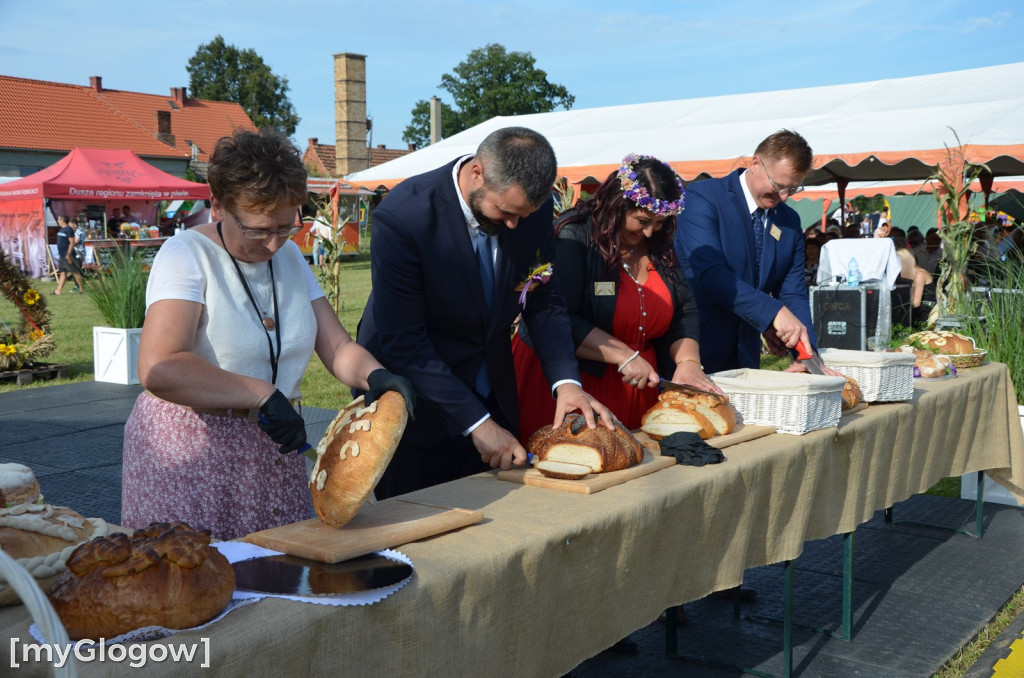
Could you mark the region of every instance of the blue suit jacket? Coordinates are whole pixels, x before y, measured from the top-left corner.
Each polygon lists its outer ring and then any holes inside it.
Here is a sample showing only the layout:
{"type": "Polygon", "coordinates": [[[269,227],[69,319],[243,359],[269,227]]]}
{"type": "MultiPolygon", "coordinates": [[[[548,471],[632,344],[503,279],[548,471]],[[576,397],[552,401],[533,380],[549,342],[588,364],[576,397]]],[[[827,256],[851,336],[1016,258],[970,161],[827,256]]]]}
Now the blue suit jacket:
{"type": "Polygon", "coordinates": [[[534,332],[537,350],[550,382],[579,378],[568,315],[557,285],[557,274],[528,294],[525,309],[520,306],[515,288],[539,262],[553,262],[555,243],[550,200],[511,230],[505,228],[498,239],[493,308],[487,309],[475,254],[452,178],[453,163],[402,182],[384,198],[374,212],[371,249],[372,290],[359,326],[358,339],[386,368],[409,379],[417,391],[416,421],[407,427],[405,438],[427,446],[458,435],[483,417],[488,410],[472,389],[481,364],[486,360],[491,386],[503,419],[514,428],[518,426],[518,406],[511,346],[511,325],[520,311],[534,332]]]}
{"type": "Polygon", "coordinates": [[[753,280],[754,239],[750,213],[740,184],[742,169],[722,178],[694,182],[687,187],[685,208],[679,217],[675,239],[676,249],[697,300],[701,319],[700,345],[702,362],[708,373],[740,367],[756,368],[760,365],[761,335],[771,324],[778,311],[785,305],[807,327],[812,343],[816,347],[804,274],[805,254],[804,238],[797,213],[783,203],[768,211],[759,281],[753,280]]]}

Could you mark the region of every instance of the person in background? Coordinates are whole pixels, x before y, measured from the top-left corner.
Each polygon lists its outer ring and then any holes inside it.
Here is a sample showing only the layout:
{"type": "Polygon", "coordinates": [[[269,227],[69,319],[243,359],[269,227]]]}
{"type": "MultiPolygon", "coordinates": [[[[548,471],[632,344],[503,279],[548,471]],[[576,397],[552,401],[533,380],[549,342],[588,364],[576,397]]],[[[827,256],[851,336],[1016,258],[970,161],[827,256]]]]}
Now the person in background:
{"type": "Polygon", "coordinates": [[[918,265],[933,276],[938,276],[938,271],[939,263],[942,257],[942,241],[937,229],[932,229],[925,235],[923,246],[913,248],[917,265],[918,265]]]}
{"type": "Polygon", "coordinates": [[[110,216],[107,220],[106,229],[106,237],[112,238],[120,236],[120,228],[123,221],[119,207],[113,207],[110,216]]]}
{"type": "Polygon", "coordinates": [[[935,280],[933,276],[917,264],[914,255],[903,238],[894,236],[893,240],[896,251],[901,263],[901,270],[900,277],[911,284],[911,303],[914,322],[924,319],[927,314],[918,312],[924,301],[935,302],[935,280]]]}
{"type": "Polygon", "coordinates": [[[411,411],[415,397],[407,380],[387,372],[370,353],[353,341],[328,303],[291,235],[296,234],[295,216],[307,197],[306,174],[298,149],[282,134],[270,128],[255,132],[240,129],[217,142],[208,170],[214,221],[177,234],[162,245],[154,261],[147,289],[147,311],[139,349],[138,374],[144,387],[124,428],[122,526],[138,529],[154,521],[183,521],[225,540],[311,517],[305,456],[293,453],[306,445],[306,432],[299,402],[301,380],[314,351],[331,374],[342,383],[365,390],[368,404],[389,389],[401,393],[411,411]]]}
{"type": "Polygon", "coordinates": [[[322,217],[318,215],[314,221],[314,236],[313,261],[316,266],[323,266],[326,252],[325,242],[333,242],[334,234],[334,230],[331,225],[322,217]]]}
{"type": "Polygon", "coordinates": [[[807,237],[805,240],[805,262],[804,271],[805,283],[809,287],[817,284],[817,273],[820,262],[820,256],[822,241],[815,237],[807,237]]]}
{"type": "MultiPolygon", "coordinates": [[[[86,257],[85,241],[87,236],[87,229],[88,221],[84,213],[79,220],[75,229],[75,234],[74,257],[80,273],[83,269],[86,257]]],[[[72,291],[77,293],[81,288],[80,283],[76,283],[72,291]]]]}
{"type": "Polygon", "coordinates": [[[614,427],[609,410],[581,388],[566,305],[558,290],[559,269],[548,272],[555,250],[551,190],[558,168],[553,149],[542,135],[525,127],[496,129],[482,141],[475,154],[458,158],[439,168],[403,181],[375,209],[371,258],[372,290],[359,326],[358,341],[369,349],[385,366],[408,377],[416,389],[419,406],[376,490],[379,500],[499,467],[505,469],[526,464],[526,451],[518,441],[519,411],[511,347],[511,326],[519,314],[529,326],[549,384],[548,397],[556,400],[552,424],[559,425],[566,414],[579,409],[590,426],[614,427]]]}
{"type": "Polygon", "coordinates": [[[68,217],[64,215],[58,215],[58,222],[57,243],[58,259],[57,264],[58,268],[57,285],[56,290],[50,294],[61,295],[69,273],[74,277],[76,285],[73,291],[78,292],[84,285],[81,274],[81,269],[75,255],[75,247],[77,243],[76,232],[68,217]]]}
{"type": "Polygon", "coordinates": [[[924,236],[920,231],[917,226],[911,226],[907,231],[906,238],[908,246],[915,255],[915,257],[924,240],[924,236]]]}
{"type": "MultiPolygon", "coordinates": [[[[643,414],[657,402],[660,377],[719,393],[701,369],[698,338],[699,324],[696,303],[672,246],[677,214],[683,209],[684,193],[681,181],[669,165],[647,155],[626,155],[619,170],[610,174],[591,198],[559,217],[556,226],[556,248],[553,266],[568,308],[583,389],[601,401],[628,429],[639,429],[643,414]]],[[[512,344],[520,408],[520,440],[525,444],[531,434],[553,420],[555,406],[540,361],[531,346],[532,327],[522,322],[512,344]]]]}

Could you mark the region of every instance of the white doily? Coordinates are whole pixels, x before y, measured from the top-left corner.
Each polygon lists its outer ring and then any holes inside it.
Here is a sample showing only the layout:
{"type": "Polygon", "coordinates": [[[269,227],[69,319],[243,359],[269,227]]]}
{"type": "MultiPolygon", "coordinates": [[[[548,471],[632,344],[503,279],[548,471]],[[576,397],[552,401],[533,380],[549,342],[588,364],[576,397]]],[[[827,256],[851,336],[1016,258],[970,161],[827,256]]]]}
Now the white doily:
{"type": "MultiPolygon", "coordinates": [[[[256,600],[267,597],[275,597],[309,603],[336,606],[361,606],[373,604],[385,599],[405,586],[413,578],[413,574],[396,584],[390,586],[363,592],[311,597],[259,593],[235,590],[234,597],[256,600]]],[[[231,563],[263,556],[282,555],[278,552],[245,542],[218,542],[213,544],[231,563]]],[[[413,563],[406,555],[392,549],[385,549],[374,553],[413,567],[413,563]]]]}
{"type": "MultiPolygon", "coordinates": [[[[159,626],[153,626],[143,627],[104,641],[106,645],[156,640],[186,631],[192,631],[202,629],[218,621],[234,610],[257,601],[253,599],[234,597],[221,613],[209,621],[201,625],[187,629],[170,629],[159,626]]],[[[29,633],[38,643],[42,644],[47,642],[43,637],[36,623],[34,621],[29,628],[29,633]]],[[[80,645],[83,649],[88,648],[97,643],[82,640],[80,645]]]]}

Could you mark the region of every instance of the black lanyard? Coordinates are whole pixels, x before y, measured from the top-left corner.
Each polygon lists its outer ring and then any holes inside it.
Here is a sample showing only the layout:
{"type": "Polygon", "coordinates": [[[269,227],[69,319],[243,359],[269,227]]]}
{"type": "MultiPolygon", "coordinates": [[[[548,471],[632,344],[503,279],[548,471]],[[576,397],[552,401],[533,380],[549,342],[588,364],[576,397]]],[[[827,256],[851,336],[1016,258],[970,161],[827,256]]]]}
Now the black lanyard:
{"type": "MultiPolygon", "coordinates": [[[[272,384],[276,385],[276,379],[278,368],[278,363],[281,351],[281,337],[277,295],[272,260],[268,262],[272,289],[274,321],[274,329],[277,343],[276,354],[269,332],[265,328],[272,369],[272,384]]],[[[256,313],[258,322],[263,326],[262,314],[238,262],[228,249],[222,233],[222,222],[218,222],[217,227],[218,234],[225,250],[232,262],[252,306],[256,313]]]]}

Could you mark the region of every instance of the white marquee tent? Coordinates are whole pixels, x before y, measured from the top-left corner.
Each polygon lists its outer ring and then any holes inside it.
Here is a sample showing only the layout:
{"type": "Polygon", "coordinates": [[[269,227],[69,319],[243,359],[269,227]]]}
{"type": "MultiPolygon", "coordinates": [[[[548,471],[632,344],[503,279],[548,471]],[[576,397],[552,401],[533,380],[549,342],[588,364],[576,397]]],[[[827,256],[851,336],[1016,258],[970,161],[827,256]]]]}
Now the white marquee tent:
{"type": "Polygon", "coordinates": [[[923,76],[851,84],[575,110],[510,117],[496,117],[428,147],[347,177],[348,182],[369,188],[392,187],[405,178],[440,166],[461,155],[473,153],[481,140],[494,129],[516,124],[537,130],[551,141],[559,162],[560,174],[577,183],[591,177],[600,181],[617,168],[622,157],[631,152],[650,154],[670,163],[685,181],[708,176],[722,176],[747,163],[758,141],[781,128],[796,130],[809,141],[817,157],[805,183],[809,186],[823,186],[837,181],[920,180],[930,175],[959,139],[968,160],[988,164],[994,176],[1024,175],[1024,62],[923,76]]]}

